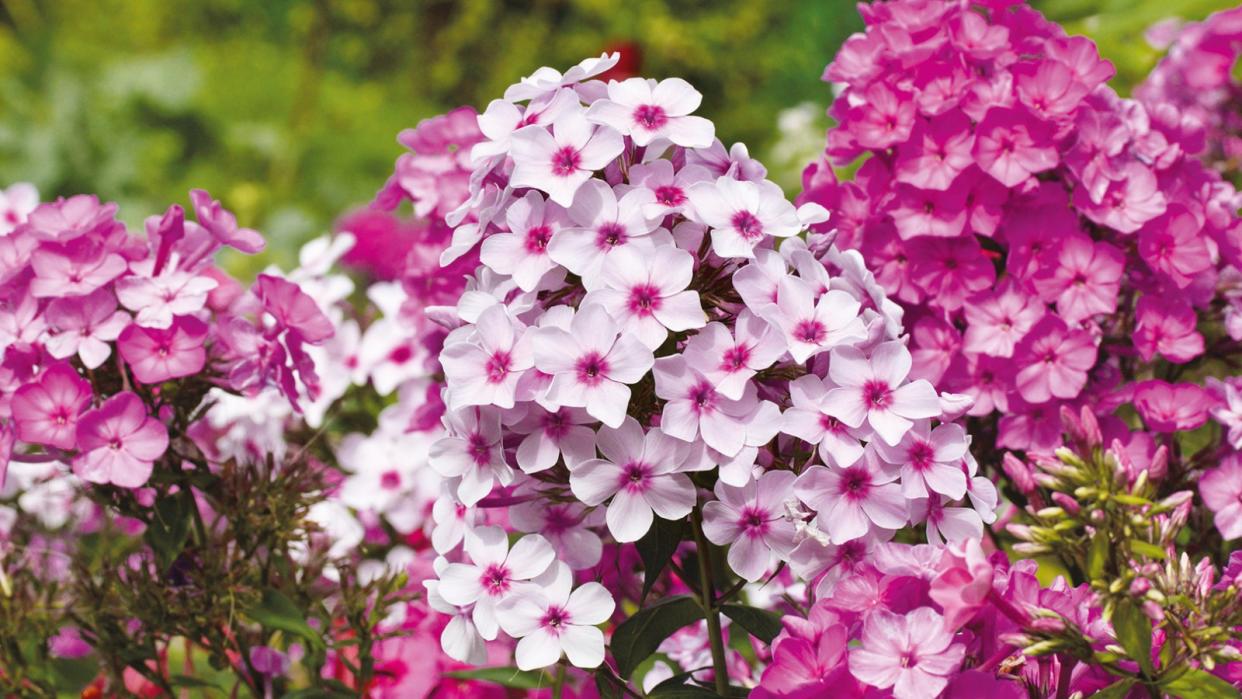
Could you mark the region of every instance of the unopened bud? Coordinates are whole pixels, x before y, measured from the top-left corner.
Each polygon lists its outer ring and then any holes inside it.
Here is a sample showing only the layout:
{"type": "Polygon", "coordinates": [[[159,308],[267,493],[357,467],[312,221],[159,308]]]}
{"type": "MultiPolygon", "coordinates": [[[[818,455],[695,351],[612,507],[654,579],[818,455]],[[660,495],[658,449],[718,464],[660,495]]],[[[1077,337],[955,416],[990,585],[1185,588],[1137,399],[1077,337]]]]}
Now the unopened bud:
{"type": "Polygon", "coordinates": [[[1029,625],[1030,629],[1043,633],[1061,633],[1066,629],[1064,621],[1059,617],[1044,617],[1034,619],[1029,625]]]}
{"type": "Polygon", "coordinates": [[[1064,509],[1060,507],[1046,507],[1037,511],[1036,515],[1041,518],[1048,519],[1055,519],[1063,517],[1066,514],[1064,509]]]}
{"type": "Polygon", "coordinates": [[[1054,639],[1041,641],[1031,645],[1023,650],[1023,654],[1032,657],[1036,657],[1056,652],[1060,648],[1064,645],[1061,641],[1054,639]]]}
{"type": "Polygon", "coordinates": [[[1069,514],[1075,516],[1080,513],[1081,508],[1078,502],[1067,494],[1060,492],[1056,492],[1051,494],[1051,499],[1055,502],[1069,514]]]}

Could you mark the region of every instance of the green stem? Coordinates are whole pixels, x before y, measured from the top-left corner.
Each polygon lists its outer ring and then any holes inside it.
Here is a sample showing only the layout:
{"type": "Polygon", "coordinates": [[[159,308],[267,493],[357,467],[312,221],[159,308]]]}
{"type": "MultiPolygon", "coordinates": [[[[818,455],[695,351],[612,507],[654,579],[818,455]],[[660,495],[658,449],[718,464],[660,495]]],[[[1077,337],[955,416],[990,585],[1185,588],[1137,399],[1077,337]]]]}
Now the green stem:
{"type": "Polygon", "coordinates": [[[566,675],[566,667],[564,661],[558,662],[557,670],[552,690],[552,699],[562,699],[566,675]]]}
{"type": "Polygon", "coordinates": [[[691,520],[698,558],[700,578],[701,602],[705,615],[713,664],[714,680],[717,693],[722,696],[727,696],[728,684],[727,666],[721,624],[718,610],[715,604],[713,587],[710,549],[703,532],[701,511],[697,504],[691,514],[691,520]]]}

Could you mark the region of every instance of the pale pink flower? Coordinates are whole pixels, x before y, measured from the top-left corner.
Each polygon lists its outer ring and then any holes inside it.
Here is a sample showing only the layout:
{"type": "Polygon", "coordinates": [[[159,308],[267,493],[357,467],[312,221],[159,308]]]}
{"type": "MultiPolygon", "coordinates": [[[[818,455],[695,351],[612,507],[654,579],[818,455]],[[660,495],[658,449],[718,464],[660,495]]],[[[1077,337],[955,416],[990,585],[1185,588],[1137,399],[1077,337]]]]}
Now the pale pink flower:
{"type": "Polygon", "coordinates": [[[49,354],[61,360],[76,355],[88,369],[98,368],[111,355],[111,344],[130,323],[130,315],[117,309],[116,300],[110,291],[101,288],[88,296],[74,298],[56,299],[49,304],[45,318],[54,331],[45,342],[49,354]]]}
{"type": "Polygon", "coordinates": [[[572,589],[573,577],[567,565],[557,563],[552,580],[534,591],[517,594],[502,602],[497,609],[498,621],[507,634],[519,640],[515,649],[514,658],[519,669],[526,671],[553,665],[564,655],[575,668],[597,668],[604,660],[604,634],[597,626],[610,618],[615,608],[615,601],[604,586],[596,582],[588,582],[576,589],[572,589]]]}
{"type": "Polygon", "coordinates": [[[503,486],[512,482],[513,472],[506,462],[501,442],[500,413],[493,409],[472,407],[460,410],[451,410],[445,413],[444,420],[450,434],[431,445],[428,463],[444,478],[461,478],[455,490],[464,505],[472,506],[487,495],[497,481],[503,486]]]}
{"type": "Polygon", "coordinates": [[[263,236],[255,230],[238,226],[235,215],[227,210],[205,190],[193,189],[189,194],[199,225],[206,229],[218,243],[232,247],[246,254],[252,254],[260,252],[265,248],[265,242],[263,236]]]}
{"type": "Polygon", "coordinates": [[[838,545],[865,536],[876,528],[894,530],[904,527],[909,518],[906,499],[902,495],[899,486],[893,482],[897,476],[896,469],[887,470],[872,450],[867,450],[861,459],[852,466],[843,469],[813,466],[802,473],[794,484],[797,497],[817,512],[816,521],[819,528],[828,533],[833,543],[838,545]]]}
{"type": "Polygon", "coordinates": [[[25,442],[67,449],[73,448],[76,442],[76,428],[80,413],[90,404],[93,394],[91,385],[76,372],[69,364],[61,362],[53,365],[44,371],[37,382],[27,384],[18,389],[12,397],[11,410],[17,438],[25,442]]]}
{"type": "Polygon", "coordinates": [[[825,411],[824,407],[826,394],[832,386],[813,373],[800,377],[790,383],[789,389],[792,406],[784,412],[781,431],[817,446],[820,457],[825,464],[845,468],[853,465],[862,457],[864,449],[857,436],[845,425],[825,411]]]}
{"type": "Polygon", "coordinates": [[[511,316],[505,306],[497,303],[483,311],[479,316],[469,337],[446,344],[439,358],[451,387],[447,392],[447,406],[452,410],[475,405],[495,405],[502,408],[512,408],[518,383],[525,372],[533,366],[532,339],[525,326],[511,316]]]}
{"type": "Polygon", "coordinates": [[[712,250],[722,258],[744,257],[753,259],[755,245],[769,237],[789,237],[803,230],[796,209],[785,197],[779,186],[765,180],[757,182],[741,181],[723,175],[714,182],[699,182],[690,187],[688,195],[693,212],[691,218],[711,228],[712,250]]]}
{"type": "Polygon", "coordinates": [[[658,218],[653,218],[644,213],[645,206],[652,201],[650,192],[644,189],[633,189],[623,195],[619,201],[613,189],[600,180],[590,180],[579,191],[568,211],[568,215],[574,226],[564,227],[552,237],[548,244],[548,254],[552,260],[582,278],[583,285],[589,291],[603,287],[602,275],[613,251],[645,239],[655,230],[658,218]]]}
{"type": "Polygon", "coordinates": [[[791,276],[784,279],[779,284],[776,305],[763,308],[760,313],[781,332],[785,339],[789,353],[797,362],[804,362],[811,357],[841,345],[866,340],[867,332],[859,316],[861,303],[848,292],[834,289],[816,297],[814,289],[803,279],[791,276]]]}
{"type": "Polygon", "coordinates": [[[160,383],[167,380],[191,375],[200,371],[205,364],[207,355],[204,345],[208,332],[208,325],[194,316],[177,317],[167,329],[144,328],[137,325],[130,325],[120,334],[117,344],[119,353],[129,366],[136,380],[145,384],[160,383]]]}
{"type": "Polygon", "coordinates": [[[547,393],[547,399],[558,406],[583,407],[594,417],[610,427],[620,427],[632,393],[627,384],[637,383],[651,368],[655,361],[652,352],[636,338],[621,334],[619,326],[601,306],[593,304],[580,309],[574,316],[568,331],[555,327],[543,327],[533,331],[535,367],[554,377],[547,393]]]}
{"type": "Polygon", "coordinates": [[[899,340],[878,344],[870,358],[854,347],[838,347],[832,351],[829,366],[829,377],[838,387],[828,391],[823,404],[824,410],[851,428],[858,428],[866,422],[889,445],[896,446],[916,419],[937,417],[940,413],[939,399],[934,388],[924,379],[904,384],[912,365],[911,354],[899,340]]]}
{"type": "Polygon", "coordinates": [[[514,169],[510,182],[513,187],[531,187],[547,193],[551,200],[568,208],[573,202],[577,191],[595,172],[602,169],[620,154],[624,148],[623,138],[616,130],[605,126],[593,127],[580,111],[568,111],[553,123],[550,131],[540,126],[527,126],[515,132],[511,138],[514,169]]]}
{"type": "Polygon", "coordinates": [[[620,325],[621,333],[632,334],[653,351],[663,344],[670,331],[679,332],[702,327],[708,322],[696,291],[688,290],[693,274],[694,260],[691,254],[674,246],[666,245],[649,252],[640,253],[632,247],[618,249],[609,259],[609,263],[603,271],[605,288],[589,291],[582,304],[600,303],[620,325]]]}
{"type": "Polygon", "coordinates": [[[512,595],[538,589],[531,580],[546,572],[555,560],[555,552],[546,539],[536,534],[526,535],[517,540],[511,548],[505,531],[498,527],[478,527],[465,534],[465,549],[471,563],[450,563],[439,575],[438,594],[450,604],[461,607],[473,604],[472,619],[480,635],[487,640],[494,640],[498,634],[497,606],[512,595]]]}
{"type": "Polygon", "coordinates": [[[694,486],[683,470],[691,456],[691,445],[668,436],[657,427],[645,432],[634,418],[626,418],[617,429],[602,428],[597,436],[597,444],[605,458],[588,460],[578,465],[570,474],[570,485],[575,496],[587,505],[596,506],[611,498],[606,515],[607,525],[614,538],[620,542],[637,541],[649,530],[655,513],[665,519],[674,520],[687,517],[697,500],[694,486]]]}
{"type": "MultiPolygon", "coordinates": [[[[540,498],[516,505],[508,509],[509,522],[517,531],[536,532],[547,538],[556,550],[558,558],[574,570],[583,570],[596,566],[601,559],[603,547],[600,537],[594,530],[603,520],[602,513],[588,511],[581,503],[574,501],[559,503],[540,498]]],[[[594,437],[592,433],[592,454],[594,437]]]]}
{"type": "Polygon", "coordinates": [[[174,316],[194,314],[203,308],[210,292],[218,286],[218,282],[211,278],[173,269],[167,269],[158,276],[128,276],[116,281],[116,295],[121,304],[131,311],[136,312],[135,321],[138,325],[151,328],[167,328],[172,324],[174,316]]]}
{"type": "Polygon", "coordinates": [[[1223,538],[1227,541],[1242,538],[1242,459],[1236,453],[1224,459],[1219,466],[1204,473],[1199,483],[1199,492],[1206,505],[1215,515],[1215,523],[1223,538]]]}
{"type": "Polygon", "coordinates": [[[931,582],[929,595],[943,610],[945,623],[949,629],[958,629],[967,623],[986,602],[993,585],[994,569],[978,539],[971,539],[945,547],[935,575],[931,582]]]}
{"type": "Polygon", "coordinates": [[[552,123],[567,111],[579,109],[579,98],[571,88],[558,88],[540,95],[523,108],[505,99],[492,100],[483,113],[477,116],[477,127],[488,140],[474,144],[470,153],[471,160],[480,161],[507,153],[511,149],[511,135],[523,127],[534,125],[545,126],[552,123]]]}
{"type": "Polygon", "coordinates": [[[709,323],[689,339],[684,354],[689,365],[697,368],[712,382],[719,393],[727,398],[736,400],[741,397],[749,380],[759,371],[768,368],[786,351],[779,334],[770,324],[747,309],[743,309],[738,315],[732,333],[725,324],[717,322],[709,323]]]}
{"type": "Polygon", "coordinates": [[[26,222],[28,216],[39,205],[39,197],[38,192],[34,185],[27,183],[15,183],[0,192],[0,236],[6,236],[18,226],[26,222]]]}
{"type": "Polygon", "coordinates": [[[719,393],[711,381],[681,355],[672,355],[656,361],[654,369],[657,396],[666,400],[662,413],[661,426],[665,433],[683,441],[692,442],[700,437],[705,444],[727,457],[736,456],[747,443],[748,423],[758,408],[754,386],[749,384],[740,399],[732,400],[719,393]]]}
{"type": "Polygon", "coordinates": [[[730,546],[727,559],[731,568],[744,579],[753,582],[761,578],[772,566],[777,557],[784,557],[794,548],[795,525],[785,517],[785,502],[793,497],[793,486],[796,476],[792,471],[768,471],[741,487],[734,487],[718,481],[715,487],[716,500],[707,503],[703,509],[703,526],[706,537],[715,544],[730,546]]]}
{"type": "Polygon", "coordinates": [[[892,688],[895,699],[925,699],[938,696],[948,683],[948,678],[958,672],[965,655],[965,645],[953,643],[953,634],[945,625],[942,617],[929,607],[921,607],[901,616],[880,608],[871,612],[864,619],[861,648],[851,648],[849,662],[851,673],[862,682],[880,689],[892,688]]]}
{"type": "Polygon", "coordinates": [[[926,422],[920,420],[905,436],[898,445],[890,446],[879,441],[875,445],[881,457],[889,463],[901,468],[902,496],[911,499],[926,497],[929,492],[939,493],[955,500],[963,497],[967,490],[967,479],[961,465],[969,445],[969,440],[963,428],[957,424],[942,424],[931,430],[926,422]]]}
{"type": "Polygon", "coordinates": [[[506,222],[510,231],[492,235],[484,239],[480,252],[480,261],[498,273],[510,275],[523,291],[533,291],[544,276],[557,265],[548,254],[548,247],[552,237],[568,223],[564,210],[555,204],[546,202],[539,193],[531,191],[510,205],[506,212],[506,222]]]}
{"type": "Polygon", "coordinates": [[[535,99],[564,87],[572,87],[581,82],[601,74],[616,66],[621,56],[620,52],[603,53],[598,57],[585,59],[563,73],[551,67],[542,67],[506,89],[503,96],[505,100],[512,102],[535,99]]]}
{"type": "Polygon", "coordinates": [[[107,284],[127,270],[127,264],[124,258],[114,252],[86,247],[80,250],[57,252],[43,248],[35,250],[29,261],[36,275],[29,286],[31,295],[38,298],[84,296],[107,284]]]}
{"type": "Polygon", "coordinates": [[[636,146],[644,147],[659,139],[665,139],[685,148],[707,148],[713,143],[715,135],[714,125],[707,119],[689,115],[701,105],[702,95],[685,81],[679,78],[669,78],[657,83],[641,78],[630,78],[622,81],[609,81],[607,88],[608,98],[594,101],[586,112],[586,118],[593,122],[609,126],[623,135],[630,136],[636,146]]]}
{"type": "Polygon", "coordinates": [[[934,545],[943,545],[946,541],[952,543],[982,537],[983,533],[982,517],[975,509],[963,507],[947,506],[945,499],[935,493],[929,493],[928,498],[911,500],[909,506],[911,521],[916,523],[921,522],[925,525],[928,543],[934,545]]]}
{"type": "Polygon", "coordinates": [[[77,445],[80,453],[73,461],[73,472],[85,481],[128,488],[138,488],[146,483],[153,469],[153,462],[164,454],[169,444],[168,434],[163,424],[149,416],[141,399],[132,392],[121,392],[104,402],[101,406],[82,415],[76,426],[77,445]]]}
{"type": "Polygon", "coordinates": [[[636,187],[643,188],[651,192],[653,200],[644,206],[644,214],[650,217],[660,217],[683,212],[688,200],[688,189],[696,182],[712,179],[707,168],[695,165],[686,165],[675,171],[672,161],[661,159],[649,163],[633,165],[629,171],[629,182],[636,187]]]}

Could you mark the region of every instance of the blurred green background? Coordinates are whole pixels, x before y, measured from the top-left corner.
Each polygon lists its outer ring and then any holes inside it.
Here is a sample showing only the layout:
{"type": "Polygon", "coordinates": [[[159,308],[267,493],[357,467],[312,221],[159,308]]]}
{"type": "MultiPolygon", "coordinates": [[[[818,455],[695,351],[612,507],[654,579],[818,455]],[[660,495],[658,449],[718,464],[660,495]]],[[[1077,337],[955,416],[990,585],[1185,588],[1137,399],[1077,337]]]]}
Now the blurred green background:
{"type": "MultiPolygon", "coordinates": [[[[644,75],[686,77],[706,95],[701,114],[715,119],[723,141],[744,140],[769,163],[776,180],[793,192],[801,164],[821,145],[830,88],[818,79],[842,40],[862,25],[852,1],[757,2],[752,0],[278,0],[0,0],[0,182],[33,181],[45,197],[86,191],[121,202],[123,216],[130,224],[185,198],[189,187],[203,186],[270,237],[268,259],[288,264],[299,242],[326,230],[341,212],[367,201],[392,170],[398,130],[461,103],[482,107],[508,84],[542,64],[564,68],[586,56],[617,48],[633,53],[644,75]]],[[[1072,32],[1089,34],[1119,67],[1118,86],[1123,92],[1146,73],[1158,56],[1142,39],[1146,26],[1172,13],[1195,20],[1232,3],[1227,0],[1037,0],[1036,5],[1072,32]]]]}

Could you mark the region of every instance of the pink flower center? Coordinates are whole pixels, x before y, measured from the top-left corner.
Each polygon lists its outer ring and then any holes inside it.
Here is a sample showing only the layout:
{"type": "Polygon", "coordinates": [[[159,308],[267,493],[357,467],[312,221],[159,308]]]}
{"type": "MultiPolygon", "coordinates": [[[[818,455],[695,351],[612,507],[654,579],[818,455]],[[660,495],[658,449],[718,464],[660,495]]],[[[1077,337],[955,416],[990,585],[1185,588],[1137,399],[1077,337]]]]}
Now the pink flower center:
{"type": "Polygon", "coordinates": [[[570,616],[567,611],[556,606],[549,606],[540,623],[541,626],[549,631],[554,636],[559,635],[563,627],[569,624],[570,616]]]}
{"type": "Polygon", "coordinates": [[[498,597],[504,594],[509,590],[511,583],[510,572],[507,568],[500,564],[491,564],[486,568],[481,576],[480,581],[485,593],[491,596],[498,597]]]}
{"type": "Polygon", "coordinates": [[[647,130],[657,130],[667,123],[668,118],[663,108],[657,105],[645,105],[640,105],[634,110],[633,119],[637,125],[647,130]]]}
{"type": "Polygon", "coordinates": [[[746,534],[752,536],[759,536],[765,533],[768,528],[767,512],[753,505],[745,507],[741,514],[740,523],[746,534]]]}
{"type": "Polygon", "coordinates": [[[412,357],[413,353],[408,345],[403,345],[393,349],[390,353],[388,358],[390,362],[399,365],[401,365],[409,361],[412,357]]]}
{"type": "Polygon", "coordinates": [[[691,388],[688,397],[696,413],[710,413],[714,411],[717,400],[717,395],[713,386],[708,381],[703,381],[691,388]]]}
{"type": "Polygon", "coordinates": [[[618,223],[603,223],[597,230],[596,244],[598,248],[605,251],[618,246],[623,245],[627,242],[628,238],[625,228],[618,223]]]}
{"type": "Polygon", "coordinates": [[[662,204],[670,207],[679,206],[686,201],[686,197],[682,189],[674,185],[663,185],[658,187],[654,190],[654,194],[657,201],[662,204]]]}
{"type": "Polygon", "coordinates": [[[576,519],[567,511],[565,507],[554,506],[548,508],[546,512],[544,525],[541,530],[545,534],[553,534],[565,532],[571,528],[576,524],[576,519]]]}
{"type": "Polygon", "coordinates": [[[819,420],[821,428],[830,433],[834,433],[842,430],[842,423],[834,417],[826,414],[821,414],[819,420]]]}
{"type": "Polygon", "coordinates": [[[792,334],[796,340],[805,343],[818,345],[823,342],[827,335],[826,327],[819,320],[809,319],[799,322],[795,327],[792,334]]]}
{"type": "Polygon", "coordinates": [[[880,410],[888,408],[891,403],[892,393],[888,383],[881,381],[874,380],[866,382],[862,389],[864,403],[869,410],[880,410]]]}
{"type": "Polygon", "coordinates": [[[477,432],[470,435],[467,441],[467,451],[472,460],[479,466],[483,466],[491,462],[491,446],[483,435],[477,432]]]}
{"type": "Polygon", "coordinates": [[[535,254],[543,254],[552,236],[551,230],[549,226],[536,226],[527,230],[525,240],[525,248],[528,253],[535,254]]]}
{"type": "Polygon", "coordinates": [[[915,441],[909,449],[908,456],[911,464],[916,470],[921,471],[925,470],[931,467],[934,462],[935,453],[933,447],[929,443],[922,441],[915,441]]]}
{"type": "Polygon", "coordinates": [[[628,302],[628,308],[632,314],[640,316],[648,316],[660,308],[661,300],[658,288],[648,284],[632,287],[628,302]]]}
{"type": "Polygon", "coordinates": [[[739,344],[726,350],[723,354],[721,362],[720,369],[727,372],[735,372],[745,368],[750,357],[751,352],[749,347],[743,344],[739,344]]]}
{"type": "Polygon", "coordinates": [[[763,234],[763,226],[757,217],[749,211],[739,211],[732,216],[731,224],[736,232],[745,239],[752,241],[760,238],[763,234]]]}
{"type": "Polygon", "coordinates": [[[123,448],[123,442],[119,438],[115,437],[108,442],[108,447],[114,450],[119,450],[123,448]]]}
{"type": "Polygon", "coordinates": [[[570,424],[563,413],[559,412],[547,414],[544,418],[543,423],[543,428],[545,435],[555,440],[564,436],[568,431],[570,424]]]}
{"type": "Polygon", "coordinates": [[[580,358],[576,367],[579,382],[589,386],[596,386],[606,378],[609,366],[605,358],[598,353],[593,351],[580,358]]]}
{"type": "Polygon", "coordinates": [[[620,479],[620,487],[625,489],[631,493],[640,493],[646,491],[650,484],[651,472],[651,467],[647,464],[638,461],[634,461],[627,464],[623,467],[620,479]]]}
{"type": "Polygon", "coordinates": [[[851,467],[842,474],[839,487],[841,495],[851,500],[867,500],[872,483],[871,474],[863,468],[857,467],[851,467]]]}
{"type": "Polygon", "coordinates": [[[502,382],[509,375],[511,364],[511,358],[508,352],[498,351],[488,359],[485,369],[488,382],[493,384],[502,382]]]}
{"type": "Polygon", "coordinates": [[[394,470],[390,470],[383,473],[380,480],[380,485],[383,490],[395,490],[401,486],[401,478],[399,473],[394,470]]]}
{"type": "Polygon", "coordinates": [[[578,151],[572,147],[568,146],[564,146],[558,150],[553,154],[551,159],[552,173],[557,176],[565,177],[575,173],[580,167],[581,157],[578,151]]]}

